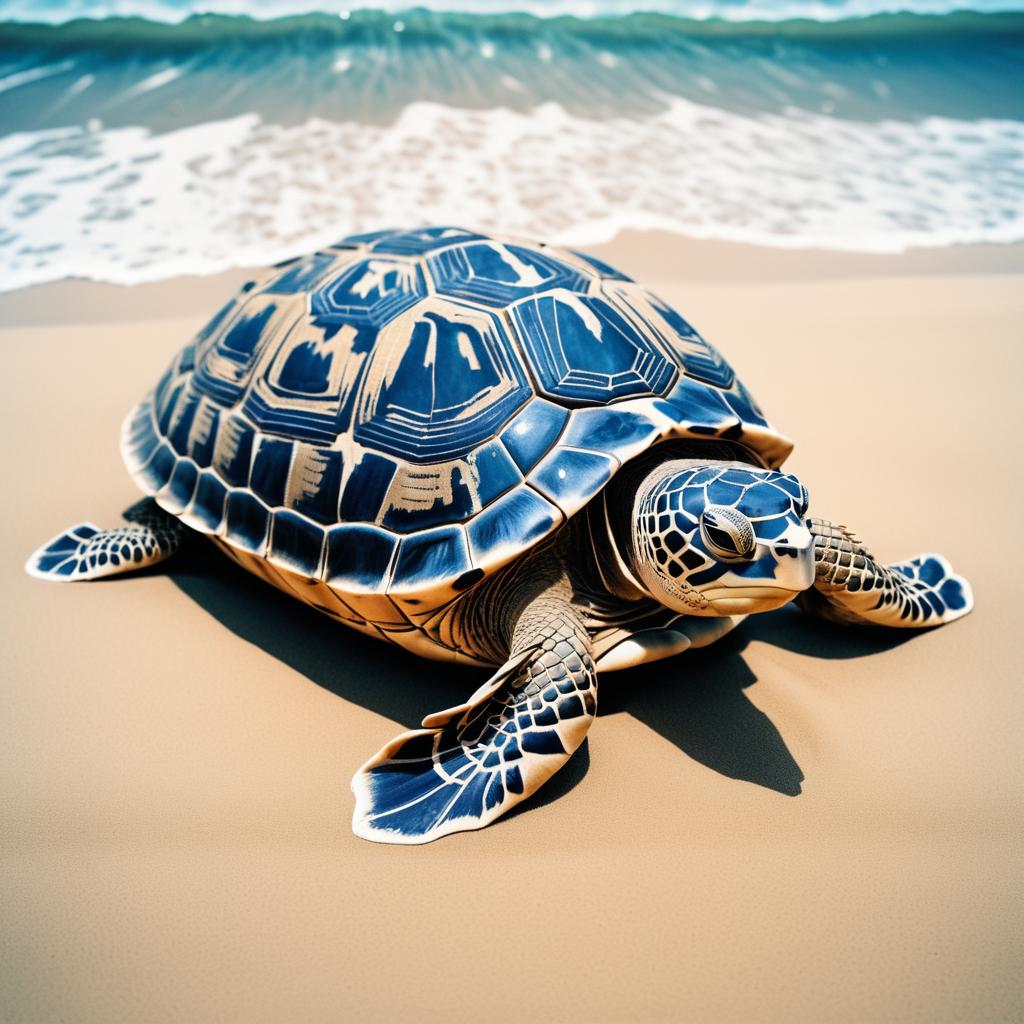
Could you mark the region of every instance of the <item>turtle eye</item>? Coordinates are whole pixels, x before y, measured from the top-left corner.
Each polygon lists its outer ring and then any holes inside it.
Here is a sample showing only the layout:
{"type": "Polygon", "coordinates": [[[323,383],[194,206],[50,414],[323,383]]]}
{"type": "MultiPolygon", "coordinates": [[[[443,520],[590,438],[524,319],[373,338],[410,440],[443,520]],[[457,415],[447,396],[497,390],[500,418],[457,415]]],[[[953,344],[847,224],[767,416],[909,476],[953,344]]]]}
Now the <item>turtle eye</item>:
{"type": "Polygon", "coordinates": [[[711,505],[707,507],[702,514],[700,523],[701,535],[705,545],[712,554],[724,560],[750,559],[756,550],[756,542],[753,527],[749,520],[735,508],[711,505]]]}

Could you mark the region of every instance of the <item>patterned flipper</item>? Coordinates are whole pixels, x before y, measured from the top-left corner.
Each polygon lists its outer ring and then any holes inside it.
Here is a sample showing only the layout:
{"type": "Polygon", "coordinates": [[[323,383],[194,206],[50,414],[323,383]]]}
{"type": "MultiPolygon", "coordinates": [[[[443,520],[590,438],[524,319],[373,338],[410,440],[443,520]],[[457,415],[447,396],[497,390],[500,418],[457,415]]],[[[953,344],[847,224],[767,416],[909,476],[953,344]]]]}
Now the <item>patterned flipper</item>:
{"type": "Polygon", "coordinates": [[[973,608],[973,597],[969,583],[954,572],[946,559],[937,554],[927,554],[887,566],[879,565],[859,539],[845,527],[821,519],[810,519],[808,524],[814,537],[816,566],[815,586],[797,599],[803,609],[834,621],[914,628],[946,624],[966,614],[973,608]]]}
{"type": "Polygon", "coordinates": [[[160,509],[152,499],[145,499],[123,513],[129,524],[104,531],[89,523],[79,524],[60,534],[35,552],[24,566],[29,574],[42,579],[65,582],[108,577],[144,568],[167,559],[177,550],[184,529],[177,519],[160,509]]]}
{"type": "Polygon", "coordinates": [[[564,764],[582,742],[596,714],[596,676],[587,635],[571,615],[549,606],[550,615],[534,619],[535,631],[530,644],[521,649],[466,703],[425,718],[424,729],[405,733],[392,741],[356,773],[351,784],[357,800],[352,827],[357,836],[382,843],[422,844],[454,832],[483,828],[533,793],[564,764]]]}

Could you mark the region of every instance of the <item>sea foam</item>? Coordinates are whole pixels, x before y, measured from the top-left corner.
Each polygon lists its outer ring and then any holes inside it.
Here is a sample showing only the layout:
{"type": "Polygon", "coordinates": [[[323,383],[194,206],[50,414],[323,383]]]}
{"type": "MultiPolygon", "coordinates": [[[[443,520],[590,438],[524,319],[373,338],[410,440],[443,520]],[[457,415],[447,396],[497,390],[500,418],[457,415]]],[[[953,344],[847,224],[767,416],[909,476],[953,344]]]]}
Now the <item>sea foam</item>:
{"type": "Polygon", "coordinates": [[[507,109],[468,110],[430,103],[409,104],[393,124],[377,125],[311,119],[296,125],[271,124],[253,113],[158,134],[141,127],[62,129],[16,133],[0,138],[0,286],[4,290],[70,276],[126,283],[276,261],[355,232],[391,225],[451,222],[580,245],[605,241],[622,228],[667,229],[691,235],[783,246],[882,252],[963,242],[1009,242],[1024,239],[1024,124],[1007,120],[842,121],[805,112],[746,115],[666,96],[664,111],[646,118],[593,119],[575,116],[553,102],[524,113],[507,109]]]}

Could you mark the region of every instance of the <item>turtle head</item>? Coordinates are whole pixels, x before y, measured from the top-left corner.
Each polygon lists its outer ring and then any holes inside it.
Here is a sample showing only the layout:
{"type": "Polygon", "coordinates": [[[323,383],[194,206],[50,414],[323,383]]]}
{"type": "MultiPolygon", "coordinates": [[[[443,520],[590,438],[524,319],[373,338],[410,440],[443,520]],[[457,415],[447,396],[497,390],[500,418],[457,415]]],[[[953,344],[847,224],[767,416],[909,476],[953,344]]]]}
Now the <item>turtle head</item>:
{"type": "Polygon", "coordinates": [[[700,464],[671,461],[650,472],[638,488],[633,508],[631,558],[635,575],[652,598],[669,607],[692,615],[719,616],[762,612],[781,606],[812,585],[815,574],[812,536],[805,523],[808,501],[807,490],[795,476],[736,463],[700,464]]]}

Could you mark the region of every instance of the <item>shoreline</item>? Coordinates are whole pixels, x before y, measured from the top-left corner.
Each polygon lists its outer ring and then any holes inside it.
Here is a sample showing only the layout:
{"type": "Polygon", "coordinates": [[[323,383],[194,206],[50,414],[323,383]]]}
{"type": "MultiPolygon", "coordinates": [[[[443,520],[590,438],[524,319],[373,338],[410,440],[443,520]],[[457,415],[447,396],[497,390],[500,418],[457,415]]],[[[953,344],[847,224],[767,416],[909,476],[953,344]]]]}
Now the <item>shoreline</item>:
{"type": "MultiPolygon", "coordinates": [[[[790,284],[885,278],[1012,275],[1024,273],[1024,243],[957,245],[890,253],[855,253],[830,250],[777,248],[737,242],[698,239],[668,231],[626,230],[608,242],[581,249],[620,268],[641,282],[686,282],[706,286],[790,284]]],[[[171,277],[156,281],[125,285],[82,278],[66,278],[0,293],[0,327],[164,319],[213,311],[258,268],[240,267],[209,275],[171,277]]]]}

